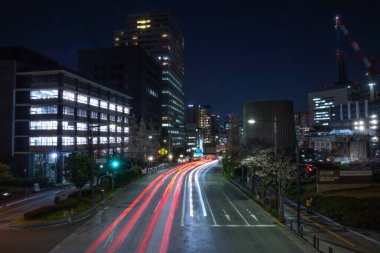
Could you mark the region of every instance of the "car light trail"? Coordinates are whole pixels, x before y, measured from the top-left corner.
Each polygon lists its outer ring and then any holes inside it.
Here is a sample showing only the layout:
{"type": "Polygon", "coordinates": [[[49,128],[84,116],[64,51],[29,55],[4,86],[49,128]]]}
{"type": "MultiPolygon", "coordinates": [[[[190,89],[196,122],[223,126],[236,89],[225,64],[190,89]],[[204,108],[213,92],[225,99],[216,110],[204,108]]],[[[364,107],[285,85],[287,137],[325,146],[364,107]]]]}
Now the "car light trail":
{"type": "Polygon", "coordinates": [[[179,166],[179,167],[173,170],[164,173],[160,175],[146,187],[142,193],[121,213],[118,217],[98,238],[85,252],[87,253],[91,253],[96,252],[96,251],[106,239],[109,235],[114,229],[122,220],[133,208],[147,193],[151,188],[161,180],[161,182],[165,181],[167,176],[173,173],[182,168],[182,166],[179,166]]]}

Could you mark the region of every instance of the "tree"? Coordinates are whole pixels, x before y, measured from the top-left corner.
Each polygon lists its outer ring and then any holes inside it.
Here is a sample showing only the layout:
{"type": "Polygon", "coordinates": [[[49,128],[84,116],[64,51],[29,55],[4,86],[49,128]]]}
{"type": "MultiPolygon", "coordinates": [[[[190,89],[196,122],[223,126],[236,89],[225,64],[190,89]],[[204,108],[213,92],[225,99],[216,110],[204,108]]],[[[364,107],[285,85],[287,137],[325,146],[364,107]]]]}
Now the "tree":
{"type": "Polygon", "coordinates": [[[254,150],[251,154],[247,156],[241,161],[241,165],[248,168],[248,174],[256,183],[255,187],[257,187],[259,196],[261,201],[262,205],[265,205],[265,200],[267,191],[270,186],[273,185],[275,179],[273,176],[274,172],[273,159],[273,151],[269,147],[265,149],[260,149],[254,150]]]}
{"type": "Polygon", "coordinates": [[[93,161],[89,155],[88,154],[78,153],[71,153],[65,160],[65,172],[66,176],[70,182],[74,184],[79,190],[79,196],[81,196],[82,187],[87,183],[90,177],[91,173],[92,166],[94,166],[93,161]]]}
{"type": "Polygon", "coordinates": [[[8,179],[11,178],[12,175],[11,174],[10,167],[8,165],[1,163],[0,164],[0,180],[8,179]]]}
{"type": "Polygon", "coordinates": [[[285,197],[290,185],[294,180],[296,177],[297,167],[295,163],[294,162],[294,157],[292,154],[288,154],[284,152],[277,155],[276,167],[277,177],[278,182],[277,188],[279,196],[279,210],[278,215],[282,221],[283,219],[284,221],[284,209],[285,197]]]}
{"type": "Polygon", "coordinates": [[[294,162],[294,156],[283,152],[275,154],[274,150],[270,148],[263,149],[257,149],[247,156],[241,161],[241,165],[248,167],[248,174],[253,177],[257,184],[256,186],[258,189],[260,198],[263,206],[265,203],[266,191],[271,187],[275,188],[279,195],[278,216],[282,219],[284,219],[284,202],[287,191],[289,188],[290,183],[294,181],[296,174],[296,166],[294,162]]]}

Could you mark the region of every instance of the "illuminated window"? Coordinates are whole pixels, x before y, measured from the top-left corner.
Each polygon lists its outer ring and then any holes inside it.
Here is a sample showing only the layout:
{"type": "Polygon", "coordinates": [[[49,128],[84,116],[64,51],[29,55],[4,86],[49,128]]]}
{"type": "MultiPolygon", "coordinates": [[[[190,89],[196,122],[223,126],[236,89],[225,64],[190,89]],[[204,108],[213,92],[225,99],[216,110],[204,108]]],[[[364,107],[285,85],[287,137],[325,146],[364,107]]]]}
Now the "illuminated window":
{"type": "Polygon", "coordinates": [[[76,138],[77,142],[77,145],[83,145],[87,144],[87,138],[85,137],[78,137],[76,138]]]}
{"type": "Polygon", "coordinates": [[[92,140],[92,144],[98,144],[98,138],[97,137],[93,137],[92,140]]]}
{"type": "Polygon", "coordinates": [[[116,105],[111,103],[109,105],[109,110],[115,111],[116,109],[116,105]]]}
{"type": "Polygon", "coordinates": [[[83,109],[77,109],[77,116],[83,117],[87,117],[87,111],[83,109]]]}
{"type": "Polygon", "coordinates": [[[115,132],[116,130],[116,126],[115,125],[111,125],[109,126],[110,132],[115,132]]]}
{"type": "Polygon", "coordinates": [[[107,132],[108,131],[108,127],[106,126],[100,126],[100,132],[107,132]]]}
{"type": "Polygon", "coordinates": [[[30,124],[30,130],[56,130],[58,125],[58,122],[56,121],[31,121],[30,124]]]}
{"type": "Polygon", "coordinates": [[[165,33],[160,36],[163,38],[167,38],[168,36],[169,35],[165,33]]]}
{"type": "Polygon", "coordinates": [[[118,116],[117,118],[117,122],[122,122],[123,121],[123,117],[122,116],[118,116]]]}
{"type": "Polygon", "coordinates": [[[125,107],[124,109],[124,113],[127,114],[131,113],[129,112],[129,108],[125,107]]]}
{"type": "Polygon", "coordinates": [[[43,99],[54,99],[58,98],[58,90],[50,90],[47,89],[43,90],[35,90],[30,92],[30,99],[34,100],[43,99]]]}
{"type": "Polygon", "coordinates": [[[151,22],[151,20],[137,20],[137,24],[146,24],[151,22]]]}
{"type": "Polygon", "coordinates": [[[80,131],[86,131],[87,129],[87,124],[85,123],[77,123],[77,130],[80,131]]]}
{"type": "Polygon", "coordinates": [[[30,114],[34,115],[37,114],[57,114],[58,110],[57,106],[31,106],[30,110],[30,114]]]}
{"type": "Polygon", "coordinates": [[[75,93],[67,91],[63,91],[63,99],[66,100],[75,101],[75,93]]]}
{"type": "Polygon", "coordinates": [[[77,98],[77,102],[79,103],[86,104],[88,103],[88,98],[89,97],[85,96],[78,94],[77,98]]]}
{"type": "Polygon", "coordinates": [[[122,143],[122,137],[117,137],[117,143],[122,143]]]}
{"type": "Polygon", "coordinates": [[[137,40],[138,38],[138,36],[132,36],[132,40],[137,40]]]}
{"type": "Polygon", "coordinates": [[[107,144],[108,142],[108,138],[106,137],[100,137],[100,143],[103,144],[107,144]]]}
{"type": "Polygon", "coordinates": [[[109,137],[109,143],[115,143],[115,137],[109,137]]]}
{"type": "Polygon", "coordinates": [[[117,109],[118,112],[123,112],[123,106],[119,106],[118,104],[117,109]]]}
{"type": "Polygon", "coordinates": [[[75,123],[74,122],[62,121],[62,129],[65,130],[74,130],[75,126],[75,123]]]}
{"type": "Polygon", "coordinates": [[[104,101],[100,101],[100,106],[101,108],[108,109],[108,103],[104,101]]]}
{"type": "Polygon", "coordinates": [[[119,37],[115,37],[115,41],[118,41],[116,42],[120,41],[120,38],[119,37]]]}
{"type": "Polygon", "coordinates": [[[124,127],[124,133],[129,133],[129,127],[124,127]]]}
{"type": "Polygon", "coordinates": [[[109,120],[111,121],[115,121],[116,117],[115,115],[109,115],[109,120]]]}
{"type": "Polygon", "coordinates": [[[91,118],[96,119],[98,118],[98,112],[92,111],[91,114],[91,118]]]}
{"type": "Polygon", "coordinates": [[[63,108],[63,114],[66,115],[74,115],[74,108],[69,107],[65,106],[63,108]]]}
{"type": "Polygon", "coordinates": [[[62,145],[65,146],[74,145],[74,137],[64,136],[62,138],[62,145]]]}
{"type": "Polygon", "coordinates": [[[107,114],[103,113],[101,113],[101,119],[103,120],[107,120],[108,118],[107,119],[107,114]]]}
{"type": "Polygon", "coordinates": [[[57,144],[57,137],[30,137],[29,140],[30,146],[56,146],[57,144]]]}
{"type": "Polygon", "coordinates": [[[92,98],[90,98],[90,105],[98,107],[99,105],[99,100],[92,98]]]}
{"type": "Polygon", "coordinates": [[[117,132],[121,133],[123,131],[122,127],[118,126],[117,128],[117,132]]]}

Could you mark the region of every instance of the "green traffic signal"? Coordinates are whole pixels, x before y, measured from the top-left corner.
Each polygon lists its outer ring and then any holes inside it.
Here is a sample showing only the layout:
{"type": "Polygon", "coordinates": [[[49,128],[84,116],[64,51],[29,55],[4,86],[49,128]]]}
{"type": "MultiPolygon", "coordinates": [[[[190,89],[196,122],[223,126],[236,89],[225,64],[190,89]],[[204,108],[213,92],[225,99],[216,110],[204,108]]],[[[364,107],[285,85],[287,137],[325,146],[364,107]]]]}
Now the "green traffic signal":
{"type": "Polygon", "coordinates": [[[111,164],[112,168],[114,168],[115,169],[119,167],[120,164],[119,161],[115,160],[114,161],[113,160],[111,164]]]}

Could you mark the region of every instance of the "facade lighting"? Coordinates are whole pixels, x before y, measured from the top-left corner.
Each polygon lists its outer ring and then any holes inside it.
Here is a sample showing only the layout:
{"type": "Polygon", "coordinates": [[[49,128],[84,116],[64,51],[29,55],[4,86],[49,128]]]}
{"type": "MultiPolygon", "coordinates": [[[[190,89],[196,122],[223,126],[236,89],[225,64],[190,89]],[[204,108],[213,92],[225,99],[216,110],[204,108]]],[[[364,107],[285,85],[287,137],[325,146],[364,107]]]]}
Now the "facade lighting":
{"type": "Polygon", "coordinates": [[[249,119],[248,122],[250,124],[254,124],[256,121],[253,119],[249,119]]]}

